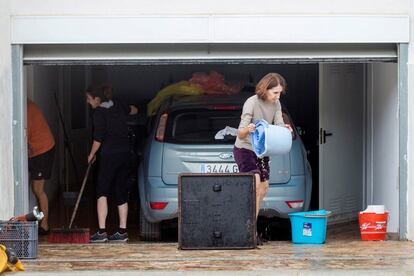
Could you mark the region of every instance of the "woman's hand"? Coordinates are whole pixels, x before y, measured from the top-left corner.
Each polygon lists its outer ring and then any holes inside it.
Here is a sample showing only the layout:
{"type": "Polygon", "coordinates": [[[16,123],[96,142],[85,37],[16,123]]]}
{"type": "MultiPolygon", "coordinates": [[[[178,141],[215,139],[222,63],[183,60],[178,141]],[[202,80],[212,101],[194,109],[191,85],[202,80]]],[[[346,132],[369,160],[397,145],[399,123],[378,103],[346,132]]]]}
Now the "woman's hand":
{"type": "Polygon", "coordinates": [[[251,133],[255,131],[256,127],[255,124],[251,123],[247,126],[248,132],[250,132],[251,133]]]}
{"type": "Polygon", "coordinates": [[[96,156],[97,151],[98,151],[101,145],[101,142],[99,142],[95,140],[94,139],[92,146],[92,147],[88,156],[88,165],[91,162],[95,162],[96,156]]]}
{"type": "Polygon", "coordinates": [[[288,128],[291,133],[293,132],[293,130],[290,124],[285,124],[285,127],[288,128]]]}
{"type": "Polygon", "coordinates": [[[255,124],[251,123],[250,124],[243,128],[240,128],[238,131],[238,132],[237,136],[241,139],[243,139],[247,137],[249,133],[250,133],[254,132],[256,128],[255,124]]]}

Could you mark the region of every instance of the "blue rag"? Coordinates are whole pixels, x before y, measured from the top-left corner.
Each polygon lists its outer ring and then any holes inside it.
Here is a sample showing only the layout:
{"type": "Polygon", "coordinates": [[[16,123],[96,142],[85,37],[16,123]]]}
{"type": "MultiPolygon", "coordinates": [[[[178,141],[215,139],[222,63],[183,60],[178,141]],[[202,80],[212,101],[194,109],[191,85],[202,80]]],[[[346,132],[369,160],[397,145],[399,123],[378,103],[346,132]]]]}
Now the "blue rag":
{"type": "Polygon", "coordinates": [[[265,135],[266,131],[265,131],[268,126],[269,125],[267,121],[263,120],[259,120],[255,122],[256,128],[256,129],[252,134],[251,132],[251,137],[253,149],[257,156],[260,157],[265,153],[266,147],[265,135]]]}

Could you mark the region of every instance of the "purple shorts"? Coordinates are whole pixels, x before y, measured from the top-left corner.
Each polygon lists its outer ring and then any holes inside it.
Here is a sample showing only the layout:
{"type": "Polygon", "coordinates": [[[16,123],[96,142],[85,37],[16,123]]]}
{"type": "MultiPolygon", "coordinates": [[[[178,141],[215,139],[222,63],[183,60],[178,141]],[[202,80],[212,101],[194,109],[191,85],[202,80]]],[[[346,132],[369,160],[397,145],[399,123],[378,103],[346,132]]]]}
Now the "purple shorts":
{"type": "Polygon", "coordinates": [[[248,172],[255,173],[259,174],[262,182],[269,180],[270,169],[269,164],[269,157],[259,158],[256,155],[253,151],[247,149],[234,147],[233,151],[234,155],[235,162],[237,163],[240,172],[248,172]]]}

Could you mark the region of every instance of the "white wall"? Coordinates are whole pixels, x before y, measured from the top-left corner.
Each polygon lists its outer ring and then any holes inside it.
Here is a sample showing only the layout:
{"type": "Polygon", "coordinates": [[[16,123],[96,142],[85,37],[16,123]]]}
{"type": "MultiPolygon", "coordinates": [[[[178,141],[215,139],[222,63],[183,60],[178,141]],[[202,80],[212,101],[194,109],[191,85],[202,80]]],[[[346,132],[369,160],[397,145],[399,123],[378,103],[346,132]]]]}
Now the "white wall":
{"type": "Polygon", "coordinates": [[[388,64],[382,63],[370,65],[368,100],[369,119],[368,136],[371,141],[372,145],[369,149],[369,159],[372,163],[370,167],[371,169],[371,183],[367,183],[370,190],[371,197],[367,204],[384,205],[390,214],[390,217],[387,231],[396,233],[398,232],[399,212],[399,150],[398,91],[398,64],[388,64]]]}
{"type": "Polygon", "coordinates": [[[0,86],[0,101],[3,105],[0,109],[0,153],[1,151],[0,160],[0,219],[7,219],[13,214],[14,204],[14,184],[12,172],[13,171],[12,144],[12,102],[11,71],[11,47],[8,39],[10,36],[10,23],[9,21],[10,5],[9,1],[0,1],[0,86]]]}
{"type": "MultiPolygon", "coordinates": [[[[363,15],[384,15],[407,14],[414,17],[414,3],[410,0],[368,0],[364,1],[354,0],[345,1],[341,0],[316,0],[312,1],[302,0],[285,1],[281,0],[263,0],[259,1],[237,0],[224,1],[220,0],[213,0],[201,3],[197,1],[177,1],[173,3],[167,0],[159,1],[145,1],[123,0],[119,1],[77,0],[70,1],[58,0],[35,0],[31,1],[21,0],[2,0],[0,4],[0,100],[4,106],[0,109],[0,150],[0,188],[2,200],[0,200],[0,219],[9,217],[12,213],[14,202],[12,164],[12,130],[11,125],[12,115],[10,39],[10,15],[97,15],[112,15],[177,14],[191,15],[206,14],[271,14],[302,15],[340,15],[344,14],[363,15]]],[[[414,156],[414,139],[414,120],[409,120],[409,151],[408,157],[409,165],[408,169],[409,175],[407,198],[414,199],[414,173],[414,162],[410,156],[414,156]]],[[[414,79],[414,48],[410,44],[409,57],[409,117],[413,119],[414,105],[414,79]]],[[[411,200],[408,207],[409,217],[409,238],[414,240],[414,217],[413,213],[414,207],[414,200],[411,200]]],[[[414,20],[411,20],[411,38],[414,33],[414,20]]],[[[280,26],[280,28],[288,28],[288,26],[280,26]]]]}
{"type": "Polygon", "coordinates": [[[256,1],[242,0],[231,0],[225,1],[219,0],[201,1],[178,1],[172,2],[168,0],[141,1],[127,0],[116,1],[106,0],[101,1],[95,0],[74,0],[70,1],[40,0],[31,1],[21,0],[14,0],[12,4],[12,14],[19,14],[88,14],[181,14],[363,14],[397,14],[406,13],[410,4],[410,0],[373,0],[365,1],[351,0],[347,1],[339,0],[315,0],[311,1],[303,0],[293,0],[289,1],[281,0],[260,0],[256,1]]]}
{"type": "Polygon", "coordinates": [[[414,36],[414,2],[410,1],[407,13],[410,15],[410,40],[408,58],[408,142],[407,140],[408,148],[407,155],[408,169],[407,167],[408,175],[408,189],[406,199],[408,201],[407,208],[407,214],[408,218],[407,225],[407,238],[410,240],[414,240],[414,157],[414,112],[414,44],[412,43],[414,36]]]}

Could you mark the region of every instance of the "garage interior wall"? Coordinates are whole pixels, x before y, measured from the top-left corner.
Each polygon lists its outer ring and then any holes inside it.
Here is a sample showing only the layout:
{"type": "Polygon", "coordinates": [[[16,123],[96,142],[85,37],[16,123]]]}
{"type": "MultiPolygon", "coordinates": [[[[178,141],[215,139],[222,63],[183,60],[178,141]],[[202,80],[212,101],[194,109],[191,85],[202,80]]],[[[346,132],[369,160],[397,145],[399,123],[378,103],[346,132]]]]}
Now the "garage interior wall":
{"type": "Polygon", "coordinates": [[[377,64],[371,64],[368,69],[367,103],[368,123],[367,139],[370,146],[367,150],[368,166],[368,193],[368,204],[380,205],[384,205],[390,214],[389,222],[387,232],[398,232],[399,218],[399,136],[398,81],[398,65],[394,63],[379,63],[377,64]]]}

